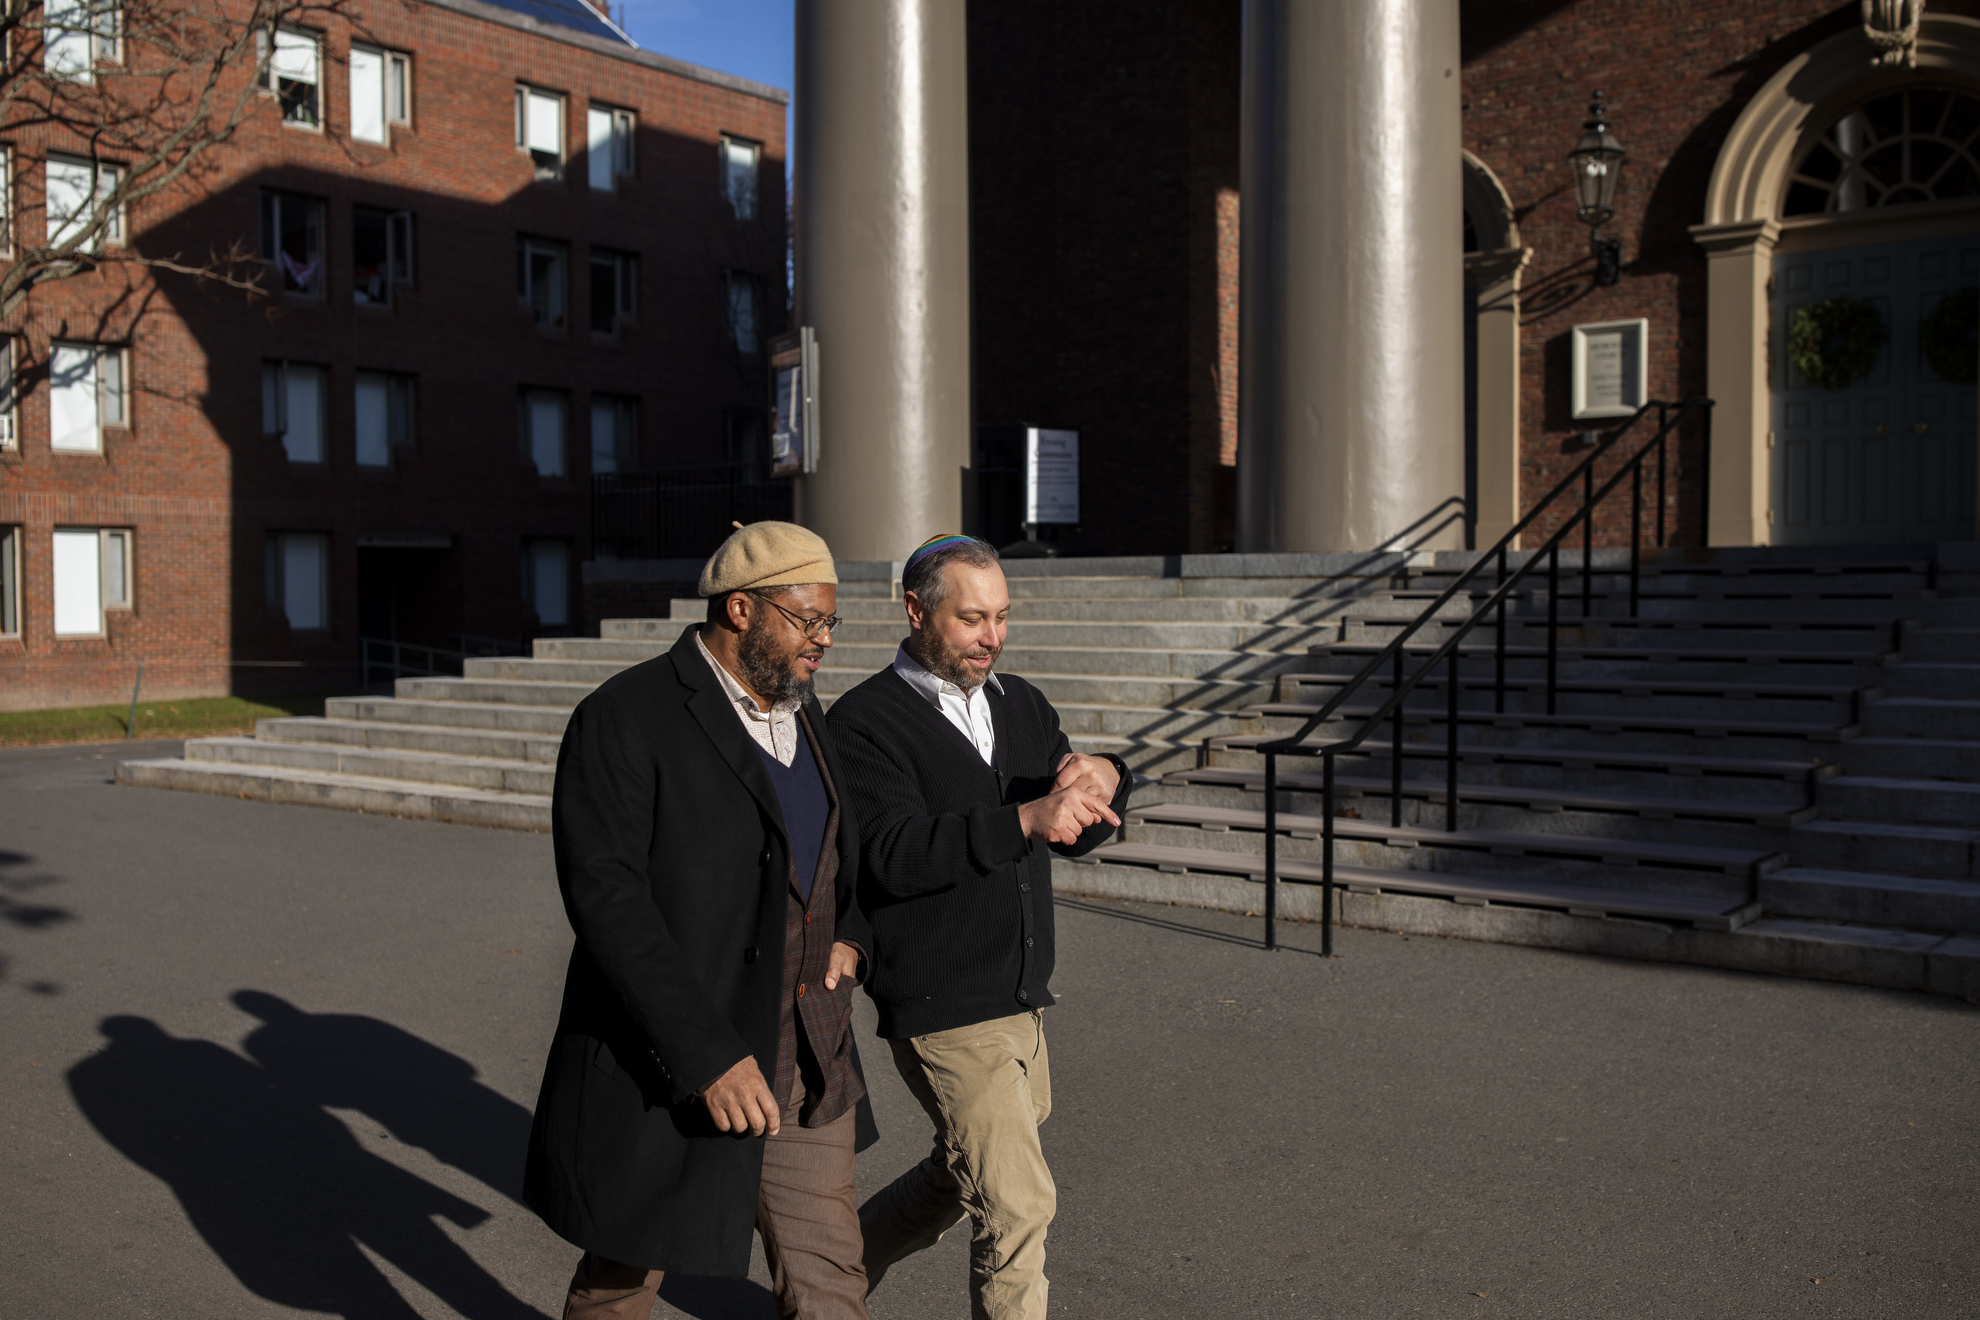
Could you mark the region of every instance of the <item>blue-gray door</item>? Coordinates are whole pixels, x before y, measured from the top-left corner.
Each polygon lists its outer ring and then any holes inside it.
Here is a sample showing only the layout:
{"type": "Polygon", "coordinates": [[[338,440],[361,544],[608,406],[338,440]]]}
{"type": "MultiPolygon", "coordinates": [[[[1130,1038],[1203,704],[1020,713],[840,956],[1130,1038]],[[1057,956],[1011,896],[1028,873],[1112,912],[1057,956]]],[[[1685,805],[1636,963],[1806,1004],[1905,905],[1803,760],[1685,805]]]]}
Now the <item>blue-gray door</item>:
{"type": "Polygon", "coordinates": [[[1951,291],[1980,283],[1980,236],[1867,245],[1775,257],[1771,303],[1773,383],[1772,528],[1774,544],[1910,544],[1973,538],[1980,395],[1975,385],[1944,382],[1925,362],[1920,345],[1920,322],[1951,291]],[[1810,384],[1789,364],[1786,343],[1792,315],[1802,306],[1843,295],[1869,299],[1885,319],[1890,338],[1870,373],[1847,388],[1827,391],[1810,384]]]}

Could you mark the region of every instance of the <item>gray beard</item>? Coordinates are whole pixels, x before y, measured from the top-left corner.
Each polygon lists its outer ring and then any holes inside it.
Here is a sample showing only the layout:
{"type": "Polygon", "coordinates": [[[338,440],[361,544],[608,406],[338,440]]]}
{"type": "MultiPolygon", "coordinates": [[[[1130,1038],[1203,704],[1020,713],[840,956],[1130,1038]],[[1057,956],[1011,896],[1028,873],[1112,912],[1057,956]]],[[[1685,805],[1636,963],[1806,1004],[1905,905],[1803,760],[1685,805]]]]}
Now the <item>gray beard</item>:
{"type": "Polygon", "coordinates": [[[942,645],[938,638],[918,633],[913,635],[912,649],[918,662],[929,672],[940,679],[968,691],[984,685],[991,670],[977,671],[967,663],[959,653],[948,652],[929,654],[942,645]]]}
{"type": "Polygon", "coordinates": [[[764,629],[752,628],[740,634],[737,659],[739,676],[748,687],[774,707],[787,701],[806,702],[813,696],[813,676],[796,672],[792,663],[793,657],[782,655],[773,647],[764,629]]]}

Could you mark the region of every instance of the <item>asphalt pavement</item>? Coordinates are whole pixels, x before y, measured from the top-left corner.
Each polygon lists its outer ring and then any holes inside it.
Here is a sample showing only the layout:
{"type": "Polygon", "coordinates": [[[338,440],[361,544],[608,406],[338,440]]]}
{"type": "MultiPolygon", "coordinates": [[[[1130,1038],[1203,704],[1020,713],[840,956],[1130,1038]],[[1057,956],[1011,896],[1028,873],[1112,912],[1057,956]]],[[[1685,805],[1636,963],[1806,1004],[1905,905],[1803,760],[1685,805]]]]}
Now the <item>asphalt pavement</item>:
{"type": "MultiPolygon", "coordinates": [[[[1291,927],[1286,950],[1262,952],[1255,921],[1186,909],[1061,901],[1058,1006],[1047,1014],[1056,1102],[1044,1139],[1061,1191],[1049,1248],[1053,1314],[1070,1317],[1955,1316],[1980,1314],[1980,1009],[1947,999],[1520,948],[1347,930],[1324,961],[1311,928],[1291,927]]],[[[0,752],[0,1317],[467,1317],[478,1320],[555,1316],[575,1255],[517,1202],[523,1144],[570,944],[544,837],[112,785],[116,758],[177,754],[156,743],[0,752]]],[[[963,1229],[893,1271],[871,1301],[875,1320],[962,1320],[967,1246],[963,1229]]],[[[889,1067],[864,1000],[858,1021],[883,1140],[861,1158],[862,1196],[926,1152],[928,1124],[889,1067]]],[[[752,1281],[669,1279],[657,1316],[771,1317],[760,1258],[752,1281]]]]}

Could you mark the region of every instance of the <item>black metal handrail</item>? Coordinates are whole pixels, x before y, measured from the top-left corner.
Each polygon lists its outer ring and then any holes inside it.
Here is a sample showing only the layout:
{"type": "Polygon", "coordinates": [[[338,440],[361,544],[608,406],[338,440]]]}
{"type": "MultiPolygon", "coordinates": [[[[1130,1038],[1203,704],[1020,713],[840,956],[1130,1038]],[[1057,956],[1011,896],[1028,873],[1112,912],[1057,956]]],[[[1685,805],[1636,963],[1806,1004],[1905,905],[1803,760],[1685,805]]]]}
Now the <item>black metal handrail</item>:
{"type": "Polygon", "coordinates": [[[1506,686],[1506,605],[1516,587],[1546,558],[1548,583],[1546,713],[1557,714],[1560,547],[1578,523],[1582,531],[1581,589],[1582,619],[1593,615],[1594,513],[1627,476],[1631,482],[1631,516],[1629,616],[1639,617],[1644,465],[1654,451],[1657,494],[1656,546],[1667,546],[1667,451],[1670,438],[1692,414],[1702,416],[1708,445],[1712,400],[1698,397],[1680,402],[1650,401],[1606,434],[1593,450],[1491,548],[1485,551],[1293,734],[1255,746],[1265,759],[1265,948],[1276,949],[1277,888],[1277,757],[1287,755],[1322,758],[1322,953],[1331,955],[1335,864],[1335,760],[1340,755],[1374,755],[1358,749],[1385,720],[1394,722],[1391,743],[1391,825],[1401,827],[1404,702],[1412,691],[1441,664],[1447,664],[1445,829],[1456,831],[1460,801],[1457,779],[1461,642],[1488,616],[1495,616],[1494,679],[1495,711],[1504,713],[1506,686]],[[1495,565],[1497,586],[1411,676],[1404,674],[1407,642],[1465,588],[1488,563],[1495,565]],[[1391,672],[1392,695],[1348,737],[1324,744],[1307,744],[1306,739],[1358,690],[1386,668],[1391,672]],[[1579,483],[1583,500],[1541,547],[1508,575],[1510,544],[1579,483]],[[1594,471],[1599,460],[1654,411],[1657,430],[1597,491],[1594,471]]]}
{"type": "Polygon", "coordinates": [[[593,555],[623,559],[704,559],[731,533],[732,523],[791,518],[793,505],[792,479],[768,477],[761,463],[720,463],[653,470],[594,474],[591,489],[593,555]]]}
{"type": "Polygon", "coordinates": [[[361,637],[361,683],[369,688],[375,673],[384,673],[387,682],[403,677],[459,676],[464,672],[465,660],[520,655],[525,648],[513,640],[464,635],[451,635],[459,644],[458,648],[406,642],[393,638],[361,637]]]}

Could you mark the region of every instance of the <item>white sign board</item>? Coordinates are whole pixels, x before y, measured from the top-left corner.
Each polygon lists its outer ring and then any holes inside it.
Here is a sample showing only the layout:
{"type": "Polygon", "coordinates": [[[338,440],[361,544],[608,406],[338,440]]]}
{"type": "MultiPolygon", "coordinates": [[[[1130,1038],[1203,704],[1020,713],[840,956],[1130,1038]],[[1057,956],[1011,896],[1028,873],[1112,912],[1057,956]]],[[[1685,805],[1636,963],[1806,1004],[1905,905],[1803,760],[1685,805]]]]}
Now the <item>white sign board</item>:
{"type": "Polygon", "coordinates": [[[1079,478],[1078,435],[1076,431],[1028,428],[1025,437],[1025,512],[1023,521],[1028,524],[1075,524],[1079,522],[1079,478]]]}
{"type": "Polygon", "coordinates": [[[1630,416],[1647,401],[1647,318],[1576,326],[1572,330],[1572,415],[1576,420],[1630,416]]]}

